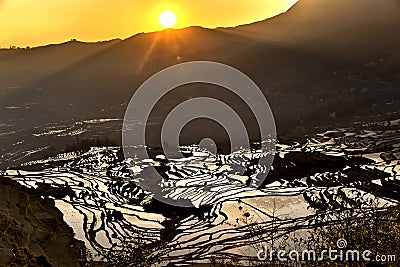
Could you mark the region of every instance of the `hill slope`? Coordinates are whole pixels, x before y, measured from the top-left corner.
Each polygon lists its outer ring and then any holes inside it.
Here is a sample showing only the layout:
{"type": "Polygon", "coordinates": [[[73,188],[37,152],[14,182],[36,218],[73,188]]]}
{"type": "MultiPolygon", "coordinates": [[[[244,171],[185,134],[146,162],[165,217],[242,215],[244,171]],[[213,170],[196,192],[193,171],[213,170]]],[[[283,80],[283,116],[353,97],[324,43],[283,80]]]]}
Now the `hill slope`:
{"type": "MultiPolygon", "coordinates": [[[[122,118],[128,101],[138,86],[150,76],[163,68],[182,62],[197,60],[210,60],[229,64],[245,72],[259,85],[268,99],[276,118],[280,137],[291,136],[299,138],[319,127],[343,126],[356,121],[370,121],[395,116],[400,102],[400,75],[397,71],[400,67],[400,6],[397,0],[336,0],[332,1],[314,0],[301,0],[286,13],[267,20],[233,28],[212,30],[196,27],[135,35],[128,39],[89,44],[72,41],[67,43],[26,50],[0,50],[0,117],[4,134],[35,127],[48,123],[65,123],[93,118],[122,118]]],[[[243,103],[225,91],[209,86],[190,86],[178,89],[167,99],[160,103],[161,111],[153,114],[159,127],[164,113],[178,103],[191,97],[204,95],[220,98],[239,111],[244,121],[251,121],[252,117],[248,109],[242,107],[243,103]]],[[[4,145],[3,153],[9,149],[10,138],[4,145]]],[[[203,127],[199,126],[187,135],[193,135],[203,127]]]]}

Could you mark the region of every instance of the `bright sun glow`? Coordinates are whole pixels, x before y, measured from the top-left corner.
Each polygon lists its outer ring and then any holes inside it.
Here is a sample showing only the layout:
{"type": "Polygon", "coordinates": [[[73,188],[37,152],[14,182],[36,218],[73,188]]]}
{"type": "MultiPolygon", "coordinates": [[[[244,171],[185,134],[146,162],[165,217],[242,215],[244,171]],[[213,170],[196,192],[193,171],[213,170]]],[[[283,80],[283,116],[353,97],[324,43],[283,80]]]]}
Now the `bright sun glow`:
{"type": "Polygon", "coordinates": [[[174,26],[176,22],[176,15],[172,12],[167,10],[160,14],[159,19],[160,22],[162,26],[166,28],[170,28],[174,26]]]}

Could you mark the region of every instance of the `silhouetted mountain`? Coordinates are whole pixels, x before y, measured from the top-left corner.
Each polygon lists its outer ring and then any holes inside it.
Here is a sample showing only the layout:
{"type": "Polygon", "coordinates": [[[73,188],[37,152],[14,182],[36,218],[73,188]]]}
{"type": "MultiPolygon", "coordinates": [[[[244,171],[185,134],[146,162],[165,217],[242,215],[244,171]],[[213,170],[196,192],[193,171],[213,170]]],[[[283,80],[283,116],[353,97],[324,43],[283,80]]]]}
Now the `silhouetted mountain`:
{"type": "Polygon", "coordinates": [[[350,0],[335,0],[331,1],[315,0],[303,0],[298,2],[289,10],[285,13],[270,19],[233,28],[233,30],[247,36],[257,39],[262,39],[273,40],[291,43],[308,42],[330,41],[339,45],[349,41],[361,43],[365,46],[372,44],[377,40],[384,43],[388,43],[393,42],[394,37],[398,40],[398,30],[400,2],[396,0],[350,0]],[[365,43],[365,36],[370,41],[365,43]]]}
{"type": "MultiPolygon", "coordinates": [[[[122,118],[128,101],[141,83],[161,69],[178,63],[195,60],[210,60],[229,64],[245,72],[259,85],[268,99],[275,115],[280,136],[291,136],[300,137],[318,127],[342,126],[355,121],[365,121],[383,119],[396,113],[400,103],[400,73],[400,2],[395,0],[301,0],[286,13],[266,20],[233,28],[220,28],[213,30],[197,27],[138,34],[127,39],[95,43],[83,43],[75,41],[32,49],[0,50],[0,119],[9,131],[39,126],[44,123],[110,117],[122,118]]],[[[222,89],[216,90],[214,86],[193,85],[179,88],[159,105],[163,112],[152,114],[156,118],[175,105],[188,98],[203,95],[211,96],[222,99],[238,110],[245,121],[251,121],[251,112],[236,98],[222,89]]]]}

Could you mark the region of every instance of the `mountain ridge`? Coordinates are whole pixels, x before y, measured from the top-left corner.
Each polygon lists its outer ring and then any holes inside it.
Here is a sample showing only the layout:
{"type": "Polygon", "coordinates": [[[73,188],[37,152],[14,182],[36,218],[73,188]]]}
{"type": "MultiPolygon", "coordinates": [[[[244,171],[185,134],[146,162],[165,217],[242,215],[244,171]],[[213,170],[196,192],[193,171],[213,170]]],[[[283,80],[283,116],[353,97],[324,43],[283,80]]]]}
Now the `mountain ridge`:
{"type": "MultiPolygon", "coordinates": [[[[357,17],[351,17],[352,10],[347,11],[346,18],[354,20],[351,25],[341,24],[340,11],[348,1],[340,0],[330,1],[329,6],[336,6],[330,19],[342,26],[335,29],[324,23],[316,25],[322,31],[317,32],[306,27],[294,35],[288,33],[307,24],[294,23],[306,15],[306,19],[319,18],[332,11],[315,9],[312,3],[324,3],[320,0],[308,0],[299,2],[286,13],[249,26],[240,26],[233,29],[210,29],[195,27],[134,35],[127,39],[96,43],[79,43],[75,41],[62,45],[36,49],[0,50],[0,119],[13,130],[28,129],[47,123],[98,118],[122,118],[128,101],[139,85],[155,73],[169,66],[184,62],[200,60],[216,61],[230,65],[244,72],[257,83],[267,98],[275,115],[280,136],[293,135],[299,138],[319,127],[341,126],[358,121],[376,120],[396,113],[396,103],[400,103],[400,74],[395,70],[400,69],[400,29],[390,22],[400,20],[400,9],[391,11],[392,16],[379,16],[379,23],[360,26],[357,17]],[[259,38],[254,38],[252,28],[256,33],[259,27],[265,30],[265,35],[258,33],[259,38]],[[271,23],[276,26],[271,34],[267,34],[270,28],[271,23]]],[[[190,86],[184,90],[179,88],[172,96],[172,100],[160,103],[164,110],[170,108],[178,102],[207,93],[219,99],[236,99],[223,91],[217,92],[216,88],[190,86]]],[[[392,9],[396,1],[386,0],[369,0],[368,10],[377,5],[376,10],[392,9]]],[[[241,109],[242,102],[236,100],[230,103],[233,108],[241,109]]],[[[243,119],[248,122],[251,118],[246,109],[243,119]]]]}

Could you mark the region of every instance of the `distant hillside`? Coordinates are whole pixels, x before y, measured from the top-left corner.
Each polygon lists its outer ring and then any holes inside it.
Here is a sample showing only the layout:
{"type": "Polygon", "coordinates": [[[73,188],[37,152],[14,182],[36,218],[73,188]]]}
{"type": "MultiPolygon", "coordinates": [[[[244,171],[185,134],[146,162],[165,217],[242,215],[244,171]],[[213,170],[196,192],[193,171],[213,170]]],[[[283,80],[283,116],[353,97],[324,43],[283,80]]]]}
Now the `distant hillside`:
{"type": "MultiPolygon", "coordinates": [[[[138,86],[150,76],[163,68],[182,62],[197,60],[210,60],[229,64],[247,73],[260,87],[269,100],[277,121],[279,136],[303,136],[319,127],[342,126],[352,122],[384,119],[388,116],[395,116],[400,102],[400,27],[400,2],[395,0],[301,0],[286,13],[263,21],[228,29],[206,29],[199,27],[138,34],[127,39],[87,44],[75,41],[26,50],[0,50],[0,121],[5,125],[2,131],[7,131],[37,127],[44,123],[109,117],[122,118],[128,101],[138,86]]],[[[247,122],[252,118],[248,109],[242,107],[243,103],[222,89],[217,90],[212,86],[194,85],[177,89],[171,97],[160,104],[164,112],[183,100],[200,95],[213,96],[228,101],[230,105],[242,112],[242,116],[247,122]]],[[[153,116],[161,122],[160,114],[155,112],[153,116]]]]}
{"type": "MultiPolygon", "coordinates": [[[[400,1],[396,0],[334,0],[330,1],[320,0],[301,0],[284,14],[262,21],[236,27],[230,30],[259,39],[265,39],[287,41],[308,41],[322,39],[337,39],[337,41],[348,40],[356,41],[362,35],[370,37],[374,41],[381,37],[389,37],[389,34],[397,34],[399,30],[397,26],[399,22],[400,1]],[[378,29],[382,30],[381,32],[375,31],[378,29]]],[[[390,39],[397,39],[399,41],[398,35],[392,35],[390,39]]],[[[380,42],[386,42],[390,40],[381,39],[380,42]]]]}

